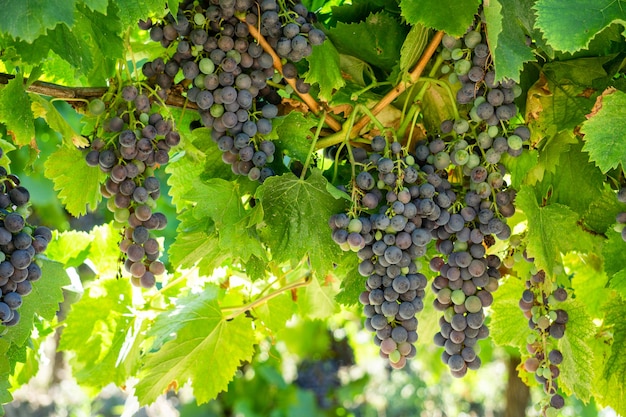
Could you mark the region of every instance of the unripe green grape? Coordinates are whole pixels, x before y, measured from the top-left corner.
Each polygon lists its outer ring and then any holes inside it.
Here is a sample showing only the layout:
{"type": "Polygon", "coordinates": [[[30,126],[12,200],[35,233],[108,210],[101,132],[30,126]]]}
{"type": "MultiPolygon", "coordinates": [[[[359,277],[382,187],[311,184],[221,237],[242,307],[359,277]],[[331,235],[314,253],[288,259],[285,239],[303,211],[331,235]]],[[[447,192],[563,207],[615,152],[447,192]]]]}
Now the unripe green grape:
{"type": "Polygon", "coordinates": [[[451,307],[445,309],[443,315],[446,321],[449,323],[452,321],[452,317],[456,314],[453,308],[451,307]]]}
{"type": "Polygon", "coordinates": [[[459,290],[454,290],[451,295],[451,300],[455,305],[459,305],[464,304],[465,300],[466,300],[466,296],[462,290],[458,289],[459,290]]]}
{"type": "Polygon", "coordinates": [[[458,75],[455,72],[451,72],[448,77],[448,82],[453,85],[459,83],[458,75]]]}
{"type": "Polygon", "coordinates": [[[497,126],[490,126],[487,131],[488,135],[492,138],[494,138],[498,136],[499,134],[499,127],[497,126]]]}
{"type": "Polygon", "coordinates": [[[216,118],[222,116],[225,110],[223,105],[215,103],[211,106],[209,111],[211,115],[212,116],[216,118]]]}
{"type": "Polygon", "coordinates": [[[445,74],[449,74],[451,70],[451,67],[447,65],[442,65],[440,69],[440,72],[445,75],[445,74]]]}
{"type": "Polygon", "coordinates": [[[351,234],[353,232],[357,233],[360,233],[362,229],[362,221],[356,218],[355,219],[351,219],[348,226],[348,230],[351,234]]]}
{"type": "Polygon", "coordinates": [[[194,85],[198,88],[202,89],[204,88],[204,84],[205,74],[199,74],[194,80],[194,85]]]}
{"type": "Polygon", "coordinates": [[[460,48],[456,48],[451,51],[451,58],[455,61],[457,61],[463,58],[465,54],[463,50],[460,48]]]}
{"type": "Polygon", "coordinates": [[[472,169],[480,165],[480,157],[477,155],[473,153],[472,152],[469,156],[468,162],[464,165],[470,169],[472,169]]]}
{"type": "Polygon", "coordinates": [[[121,223],[127,221],[130,215],[129,209],[125,208],[118,208],[114,213],[114,219],[117,221],[121,223]]]}
{"type": "Polygon", "coordinates": [[[468,114],[471,120],[475,123],[479,123],[483,120],[478,116],[477,112],[477,108],[475,107],[473,107],[468,114]]]}
{"type": "Polygon", "coordinates": [[[106,107],[104,102],[101,99],[97,98],[90,101],[88,107],[89,112],[94,116],[98,116],[104,113],[106,107]]]}
{"type": "Polygon", "coordinates": [[[205,24],[206,20],[206,18],[204,14],[202,13],[195,13],[193,19],[195,24],[199,26],[203,26],[205,24]]]}
{"type": "Polygon", "coordinates": [[[518,150],[522,148],[523,144],[523,141],[521,137],[517,135],[510,135],[507,139],[507,143],[510,148],[514,150],[518,150]]]}
{"type": "Polygon", "coordinates": [[[461,149],[456,151],[454,155],[456,161],[458,165],[465,165],[469,160],[469,156],[468,152],[464,149],[461,149]]]}
{"type": "Polygon", "coordinates": [[[207,75],[213,73],[215,69],[215,65],[211,59],[207,58],[203,58],[198,62],[198,67],[202,73],[207,75]]]}
{"type": "Polygon", "coordinates": [[[413,156],[411,155],[407,155],[405,159],[406,164],[410,166],[415,164],[415,160],[413,156]]]}
{"type": "Polygon", "coordinates": [[[469,31],[464,37],[464,42],[467,47],[471,49],[475,48],[482,40],[482,36],[480,32],[476,31],[469,31]]]}
{"type": "Polygon", "coordinates": [[[468,73],[471,68],[471,63],[468,61],[464,60],[460,60],[455,63],[455,67],[454,67],[456,75],[464,75],[468,73]]]}
{"type": "Polygon", "coordinates": [[[389,354],[389,360],[394,363],[395,363],[399,362],[402,356],[398,350],[395,350],[389,354]]]}
{"type": "Polygon", "coordinates": [[[435,168],[439,169],[443,169],[447,168],[450,164],[450,159],[449,154],[444,151],[437,153],[435,156],[434,164],[435,168]]]}
{"type": "Polygon", "coordinates": [[[140,115],[139,120],[140,118],[141,123],[145,124],[144,125],[149,123],[149,114],[147,113],[143,113],[143,111],[140,115]]]}
{"type": "MultiPolygon", "coordinates": [[[[451,52],[449,49],[445,49],[441,51],[441,58],[446,61],[451,59],[451,52]]],[[[443,70],[443,65],[442,68],[443,70]]]]}
{"type": "Polygon", "coordinates": [[[458,240],[454,242],[454,250],[455,252],[466,251],[468,246],[467,242],[463,242],[458,240]]]}

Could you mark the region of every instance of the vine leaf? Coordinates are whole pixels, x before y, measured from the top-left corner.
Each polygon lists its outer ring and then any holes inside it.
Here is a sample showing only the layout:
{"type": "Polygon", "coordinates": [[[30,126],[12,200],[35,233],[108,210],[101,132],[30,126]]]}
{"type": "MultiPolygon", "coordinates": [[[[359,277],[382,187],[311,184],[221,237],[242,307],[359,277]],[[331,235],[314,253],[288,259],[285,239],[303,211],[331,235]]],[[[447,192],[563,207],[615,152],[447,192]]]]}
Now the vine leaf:
{"type": "Polygon", "coordinates": [[[18,346],[22,346],[30,336],[36,315],[43,317],[46,320],[52,320],[59,308],[59,303],[63,301],[63,296],[62,287],[70,283],[69,278],[62,264],[45,259],[41,260],[42,275],[41,279],[32,283],[33,290],[28,296],[27,301],[19,308],[20,320],[18,324],[8,329],[6,334],[2,338],[18,346]]]}
{"type": "Polygon", "coordinates": [[[11,135],[15,143],[19,146],[33,144],[36,148],[34,119],[31,107],[31,102],[29,97],[24,88],[24,81],[22,73],[18,73],[14,79],[10,80],[6,86],[0,90],[0,121],[6,125],[8,133],[11,135]]]}
{"type": "Polygon", "coordinates": [[[354,56],[379,67],[386,69],[392,68],[398,61],[402,44],[408,32],[408,28],[400,23],[397,19],[385,12],[371,13],[365,21],[347,24],[339,22],[335,28],[330,29],[328,36],[332,42],[340,52],[354,56]]]}
{"type": "Polygon", "coordinates": [[[570,394],[574,394],[583,401],[588,401],[591,395],[592,386],[595,376],[593,365],[594,353],[588,343],[595,333],[595,327],[583,304],[575,300],[570,299],[557,306],[568,313],[569,319],[564,337],[559,340],[558,345],[563,355],[563,361],[559,368],[561,372],[559,377],[560,387],[570,394]]]}
{"type": "Polygon", "coordinates": [[[463,35],[473,22],[480,2],[479,0],[401,0],[400,4],[402,15],[410,24],[422,23],[423,25],[444,31],[453,36],[459,36],[463,35]]]}
{"type": "Polygon", "coordinates": [[[556,265],[561,263],[561,255],[573,250],[577,250],[586,253],[594,250],[598,243],[593,237],[577,225],[579,215],[563,204],[556,203],[543,206],[539,205],[533,189],[528,186],[522,186],[516,198],[516,203],[520,210],[524,212],[528,220],[528,252],[531,257],[535,258],[534,262],[538,269],[544,269],[547,273],[552,274],[556,265]]]}
{"type": "Polygon", "coordinates": [[[616,168],[621,164],[622,170],[626,170],[626,93],[610,88],[598,97],[592,111],[588,116],[588,120],[583,123],[581,131],[584,135],[585,144],[583,150],[588,152],[591,160],[598,166],[603,173],[616,168]]]}
{"type": "Polygon", "coordinates": [[[309,63],[309,69],[305,76],[305,81],[312,84],[317,83],[320,89],[319,94],[319,98],[325,101],[330,101],[333,91],[344,86],[345,82],[342,77],[340,67],[340,59],[339,54],[330,40],[326,39],[323,44],[314,47],[311,55],[306,58],[309,63]]]}
{"type": "MultiPolygon", "coordinates": [[[[145,19],[150,16],[162,17],[166,9],[165,9],[163,0],[114,0],[117,5],[119,18],[123,27],[128,27],[135,26],[140,19],[145,19]]],[[[167,4],[171,4],[174,2],[170,0],[167,4]]]]}
{"type": "Polygon", "coordinates": [[[530,0],[492,0],[484,8],[485,15],[488,28],[488,38],[495,69],[495,76],[498,81],[507,78],[519,82],[522,68],[524,63],[536,60],[532,50],[526,43],[526,34],[521,24],[523,20],[527,29],[532,28],[531,15],[531,7],[534,2],[530,0]]]}
{"type": "Polygon", "coordinates": [[[330,216],[343,210],[345,201],[335,199],[327,190],[327,181],[318,169],[314,169],[308,179],[302,180],[290,173],[268,178],[258,189],[256,195],[263,210],[265,227],[261,231],[265,241],[271,250],[273,258],[279,262],[296,262],[308,255],[313,269],[321,276],[333,268],[333,260],[341,257],[341,250],[332,240],[330,230],[326,225],[330,216]]]}
{"type": "Polygon", "coordinates": [[[279,148],[284,151],[291,158],[304,162],[308,156],[311,146],[311,142],[313,135],[310,130],[318,124],[314,120],[305,117],[302,113],[294,111],[285,116],[273,120],[274,127],[274,131],[268,139],[274,140],[279,148]]]}
{"type": "Polygon", "coordinates": [[[421,56],[427,44],[429,32],[428,28],[421,24],[417,23],[410,30],[401,48],[400,63],[400,72],[409,72],[415,65],[421,56]]]}
{"type": "Polygon", "coordinates": [[[292,300],[290,294],[284,293],[254,308],[254,312],[271,334],[274,334],[285,328],[286,323],[292,316],[295,312],[296,305],[292,300]]]}
{"type": "Polygon", "coordinates": [[[3,12],[0,15],[0,32],[8,33],[14,38],[20,38],[27,42],[31,43],[38,37],[45,34],[46,30],[54,28],[58,24],[64,24],[71,28],[74,23],[74,11],[77,0],[32,0],[24,1],[0,0],[0,8],[3,12]]]}
{"type": "Polygon", "coordinates": [[[609,278],[609,286],[619,292],[622,297],[626,298],[626,244],[619,233],[609,230],[608,233],[608,239],[603,246],[602,250],[602,254],[604,261],[604,269],[609,278]]]}
{"type": "Polygon", "coordinates": [[[523,280],[510,276],[506,281],[501,282],[501,286],[498,290],[492,307],[493,311],[490,327],[490,334],[494,342],[501,346],[512,346],[518,348],[522,354],[525,352],[525,347],[527,343],[527,338],[532,332],[528,326],[527,320],[519,308],[519,301],[522,293],[525,288],[523,280]]]}
{"type": "Polygon", "coordinates": [[[75,148],[61,147],[51,155],[44,164],[46,177],[51,179],[60,199],[68,212],[72,215],[77,217],[87,213],[87,207],[91,210],[95,210],[102,197],[100,190],[100,186],[105,180],[106,176],[101,170],[96,167],[91,167],[87,165],[81,152],[75,148]],[[81,190],[81,192],[76,192],[76,190],[81,190]]]}
{"type": "Polygon", "coordinates": [[[51,102],[36,94],[32,94],[31,97],[33,101],[32,107],[35,117],[40,117],[44,118],[50,127],[55,131],[61,134],[62,138],[67,146],[75,146],[81,148],[89,146],[88,140],[75,130],[59,112],[57,108],[51,102]]]}
{"type": "Polygon", "coordinates": [[[299,311],[304,317],[321,319],[329,317],[337,311],[338,306],[334,299],[337,289],[330,283],[323,279],[312,277],[309,285],[301,288],[298,290],[299,298],[297,303],[299,311]]]}
{"type": "Polygon", "coordinates": [[[69,314],[65,321],[65,326],[60,340],[59,349],[76,353],[71,360],[73,375],[81,385],[92,387],[97,390],[111,382],[122,385],[131,372],[127,367],[132,361],[118,366],[121,351],[127,337],[133,340],[133,334],[132,329],[135,318],[130,313],[132,305],[131,283],[126,279],[120,280],[108,279],[95,282],[79,301],[73,304],[69,314]]]}
{"type": "Polygon", "coordinates": [[[85,5],[86,6],[93,11],[101,13],[105,15],[107,14],[107,9],[109,2],[109,0],[82,0],[82,1],[85,5]]]}
{"type": "Polygon", "coordinates": [[[537,13],[536,27],[543,32],[548,44],[560,51],[572,53],[587,47],[592,39],[605,28],[616,22],[623,24],[626,20],[626,13],[623,2],[619,0],[598,0],[590,2],[586,0],[574,0],[566,2],[558,0],[538,0],[533,7],[537,13]]]}
{"type": "Polygon", "coordinates": [[[154,339],[154,345],[146,354],[144,367],[139,376],[139,382],[136,387],[136,394],[142,404],[151,403],[171,386],[181,386],[190,380],[198,403],[205,403],[216,397],[218,393],[226,389],[242,361],[249,361],[254,351],[253,346],[256,340],[251,320],[243,315],[227,321],[223,315],[217,302],[217,289],[211,287],[198,294],[194,294],[179,300],[176,309],[158,315],[149,333],[154,339]]]}

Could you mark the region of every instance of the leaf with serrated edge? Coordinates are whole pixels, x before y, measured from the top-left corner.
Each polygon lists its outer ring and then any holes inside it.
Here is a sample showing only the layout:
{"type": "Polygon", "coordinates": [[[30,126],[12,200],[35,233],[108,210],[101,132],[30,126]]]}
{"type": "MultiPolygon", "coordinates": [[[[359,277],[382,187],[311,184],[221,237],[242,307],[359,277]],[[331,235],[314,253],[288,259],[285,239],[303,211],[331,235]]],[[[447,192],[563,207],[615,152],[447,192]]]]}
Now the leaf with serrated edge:
{"type": "Polygon", "coordinates": [[[5,124],[9,133],[13,138],[14,142],[19,146],[27,145],[31,144],[35,146],[35,136],[34,117],[31,108],[31,102],[28,94],[25,92],[23,84],[23,77],[20,72],[14,79],[10,80],[6,86],[0,90],[0,122],[5,124]]]}
{"type": "Polygon", "coordinates": [[[537,13],[536,27],[542,31],[548,44],[555,49],[565,52],[575,52],[587,47],[592,39],[605,28],[616,22],[623,24],[626,20],[626,11],[621,0],[596,0],[592,1],[584,0],[572,0],[565,2],[561,0],[538,0],[533,7],[537,13]]]}
{"type": "Polygon", "coordinates": [[[38,95],[34,94],[31,97],[33,101],[32,106],[33,112],[35,116],[44,118],[50,127],[54,130],[60,133],[66,146],[75,146],[81,148],[89,146],[88,140],[79,133],[75,131],[72,127],[63,117],[51,102],[38,95]]]}
{"type": "Polygon", "coordinates": [[[474,17],[477,12],[480,0],[401,0],[400,4],[402,16],[411,24],[421,23],[428,27],[434,28],[438,30],[442,30],[453,36],[459,36],[463,35],[474,21],[474,17]]]}
{"type": "Polygon", "coordinates": [[[74,148],[62,147],[48,157],[44,165],[46,177],[51,179],[60,199],[68,212],[72,215],[77,217],[86,214],[88,209],[95,210],[102,197],[100,190],[100,185],[105,181],[106,175],[99,168],[87,166],[81,151],[74,148]],[[76,192],[76,190],[81,190],[81,192],[76,192]]]}
{"type": "Polygon", "coordinates": [[[296,305],[291,298],[290,294],[284,293],[255,308],[254,312],[268,330],[271,335],[275,334],[284,328],[287,322],[292,316],[294,314],[296,305]]]}
{"type": "Polygon", "coordinates": [[[298,309],[303,316],[310,318],[326,318],[337,312],[338,306],[334,298],[337,292],[332,283],[322,283],[320,279],[313,277],[308,285],[299,289],[298,294],[298,309]]]}
{"type": "Polygon", "coordinates": [[[329,217],[334,214],[342,211],[345,207],[345,199],[338,200],[329,194],[326,188],[327,182],[318,169],[313,169],[309,178],[302,180],[289,173],[279,176],[270,177],[257,190],[256,195],[264,212],[264,221],[266,225],[261,231],[276,260],[280,262],[291,262],[299,260],[308,255],[313,268],[320,276],[333,268],[333,260],[339,258],[341,250],[332,240],[330,230],[319,225],[326,225],[329,217]]]}
{"type": "Polygon", "coordinates": [[[626,322],[624,318],[626,314],[626,302],[622,299],[617,298],[610,301],[606,307],[606,313],[604,321],[604,326],[612,331],[612,335],[611,352],[604,364],[604,368],[602,371],[602,379],[606,389],[601,391],[603,405],[612,406],[621,415],[626,415],[626,359],[623,348],[626,343],[626,322]]]}
{"type": "Polygon", "coordinates": [[[574,394],[583,401],[588,401],[591,395],[592,384],[594,379],[593,356],[593,350],[588,346],[588,342],[595,333],[595,326],[586,311],[584,305],[577,301],[570,299],[562,303],[558,304],[557,308],[565,310],[569,317],[564,337],[559,340],[558,345],[563,355],[563,361],[559,367],[560,371],[559,383],[566,393],[574,394]]]}
{"type": "Polygon", "coordinates": [[[277,136],[276,143],[289,157],[304,162],[308,156],[310,150],[313,137],[311,131],[318,123],[310,118],[306,118],[301,112],[291,112],[282,118],[280,122],[276,124],[275,131],[277,136]]]}
{"type": "Polygon", "coordinates": [[[136,387],[136,394],[141,404],[151,403],[171,386],[181,386],[190,380],[198,403],[205,403],[216,397],[218,393],[228,388],[229,381],[233,378],[241,362],[250,360],[254,351],[253,346],[256,340],[251,319],[241,315],[227,322],[222,314],[216,299],[217,289],[209,288],[198,294],[193,294],[188,297],[179,299],[175,310],[159,314],[149,334],[155,337],[155,346],[158,350],[147,353],[143,370],[139,375],[139,382],[136,387]]]}
{"type": "Polygon", "coordinates": [[[592,113],[587,116],[588,120],[582,124],[581,131],[584,135],[585,144],[583,150],[589,153],[591,160],[605,173],[616,168],[621,164],[622,170],[626,170],[626,93],[609,87],[598,97],[592,113]]]}
{"type": "Polygon", "coordinates": [[[2,12],[0,15],[0,32],[7,33],[14,38],[20,38],[30,43],[38,37],[45,34],[46,30],[54,28],[58,24],[64,24],[71,28],[74,22],[74,12],[76,0],[32,0],[26,1],[0,0],[0,9],[2,12]]]}
{"type": "Polygon", "coordinates": [[[343,87],[345,83],[340,70],[340,61],[339,54],[330,40],[326,39],[322,45],[314,46],[311,55],[306,58],[309,63],[309,69],[305,76],[305,81],[311,84],[315,83],[319,85],[319,98],[325,101],[330,101],[333,91],[343,87]]]}
{"type": "Polygon", "coordinates": [[[532,332],[528,326],[528,322],[519,307],[519,301],[524,288],[524,281],[512,276],[500,282],[501,286],[498,290],[493,303],[492,308],[493,312],[490,325],[490,334],[494,342],[501,346],[509,345],[518,348],[520,352],[524,352],[528,337],[532,332]]]}
{"type": "Polygon", "coordinates": [[[59,303],[63,301],[63,296],[62,287],[70,283],[69,278],[62,264],[45,259],[41,259],[42,278],[32,283],[33,288],[31,293],[25,297],[25,301],[19,310],[20,316],[20,320],[18,324],[9,328],[3,338],[19,346],[23,345],[31,334],[35,315],[41,316],[46,320],[52,320],[59,309],[59,303]]]}

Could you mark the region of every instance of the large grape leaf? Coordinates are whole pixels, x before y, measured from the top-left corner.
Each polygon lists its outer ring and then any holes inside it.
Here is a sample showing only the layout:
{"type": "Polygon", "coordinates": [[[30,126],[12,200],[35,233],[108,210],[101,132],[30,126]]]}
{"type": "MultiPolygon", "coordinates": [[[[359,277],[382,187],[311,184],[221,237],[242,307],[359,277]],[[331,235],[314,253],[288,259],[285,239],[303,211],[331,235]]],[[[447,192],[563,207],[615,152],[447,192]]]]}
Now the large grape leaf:
{"type": "Polygon", "coordinates": [[[394,17],[385,12],[371,13],[365,21],[347,24],[341,22],[329,31],[328,35],[333,43],[340,52],[352,55],[376,66],[389,70],[398,62],[401,47],[408,31],[407,27],[394,17]]]}
{"type": "Polygon", "coordinates": [[[488,29],[488,36],[491,53],[494,63],[496,80],[501,80],[507,78],[519,82],[522,68],[524,63],[536,60],[532,50],[526,43],[526,35],[525,30],[532,28],[532,14],[531,7],[535,0],[493,0],[484,7],[485,16],[488,29]]]}
{"type": "Polygon", "coordinates": [[[338,305],[335,300],[335,295],[337,291],[332,282],[327,282],[324,276],[323,278],[312,277],[308,285],[299,289],[298,294],[298,308],[301,315],[310,318],[317,318],[321,319],[329,317],[338,310],[338,305]]]}
{"type": "Polygon", "coordinates": [[[98,390],[112,382],[118,385],[122,385],[133,370],[126,367],[126,363],[120,365],[120,354],[128,336],[132,343],[133,325],[136,319],[131,313],[132,301],[131,285],[127,279],[118,280],[114,279],[96,281],[91,288],[84,294],[79,301],[73,304],[67,317],[59,345],[59,350],[70,351],[76,353],[70,361],[74,376],[81,385],[91,387],[98,390]]]}
{"type": "Polygon", "coordinates": [[[309,69],[305,76],[305,81],[312,84],[317,83],[320,89],[319,94],[319,98],[325,101],[330,101],[332,96],[333,91],[343,87],[345,83],[340,70],[340,59],[339,54],[330,40],[326,39],[322,45],[313,47],[313,51],[311,55],[306,58],[309,63],[309,69]]]}
{"type": "Polygon", "coordinates": [[[442,30],[453,36],[459,36],[463,35],[474,21],[474,17],[477,12],[480,0],[401,0],[400,4],[402,12],[402,16],[411,24],[421,23],[428,27],[434,28],[438,30],[442,30]]]}
{"type": "Polygon", "coordinates": [[[583,150],[589,153],[590,158],[604,173],[621,165],[622,169],[626,171],[626,93],[609,87],[598,97],[595,105],[587,120],[582,124],[581,131],[584,135],[585,144],[583,150]]]}
{"type": "Polygon", "coordinates": [[[51,29],[60,24],[64,24],[71,28],[74,23],[74,13],[76,0],[24,0],[20,1],[8,0],[0,0],[0,9],[2,12],[0,15],[0,32],[8,33],[14,38],[20,38],[29,43],[34,41],[38,37],[45,34],[47,29],[51,29]]]}
{"type": "Polygon", "coordinates": [[[126,28],[135,26],[140,19],[145,19],[152,16],[162,17],[165,13],[166,9],[166,2],[162,0],[110,0],[110,3],[113,3],[117,5],[119,18],[123,27],[126,28]]]}
{"type": "Polygon", "coordinates": [[[194,294],[178,300],[176,309],[159,315],[149,333],[154,339],[154,345],[146,354],[144,366],[139,375],[139,382],[136,387],[136,394],[142,404],[150,403],[171,387],[178,388],[190,380],[198,403],[205,403],[216,397],[218,393],[226,389],[242,361],[250,361],[254,351],[255,335],[252,325],[252,320],[241,314],[229,321],[224,317],[217,302],[217,290],[209,287],[199,294],[194,294]]]}
{"type": "Polygon", "coordinates": [[[561,264],[561,255],[573,250],[585,253],[595,251],[599,245],[599,239],[592,234],[585,231],[578,225],[579,215],[566,206],[558,203],[548,204],[543,203],[540,205],[533,189],[528,186],[522,186],[516,197],[517,206],[526,216],[528,220],[527,250],[530,256],[535,258],[534,262],[538,269],[543,269],[552,274],[556,265],[561,264]]]}
{"type": "Polygon", "coordinates": [[[602,254],[604,261],[604,269],[609,278],[609,283],[610,287],[616,289],[626,300],[626,244],[619,233],[610,230],[606,233],[608,234],[608,239],[603,246],[602,250],[602,254]]]}
{"type": "Polygon", "coordinates": [[[168,163],[164,170],[168,174],[167,181],[170,190],[169,194],[177,211],[181,211],[186,207],[193,203],[185,199],[185,196],[192,187],[192,182],[188,179],[197,177],[203,172],[204,166],[199,160],[194,160],[187,152],[184,156],[175,161],[168,163]]]}
{"type": "Polygon", "coordinates": [[[31,110],[31,102],[29,97],[24,88],[24,80],[22,74],[18,73],[14,79],[10,80],[6,86],[0,89],[0,123],[4,123],[7,127],[7,131],[12,137],[15,143],[20,146],[32,144],[36,147],[35,138],[34,116],[31,110]]]}
{"type": "Polygon", "coordinates": [[[287,321],[294,315],[296,308],[296,304],[291,298],[291,294],[283,293],[253,309],[254,313],[263,324],[264,326],[270,334],[275,334],[284,328],[287,321]]]}
{"type": "Polygon", "coordinates": [[[558,345],[563,355],[563,361],[559,368],[561,372],[559,378],[560,387],[566,392],[584,401],[588,401],[591,395],[592,386],[595,376],[594,367],[594,353],[589,344],[595,333],[595,327],[583,304],[576,300],[570,299],[563,303],[558,304],[558,308],[567,311],[569,318],[564,337],[559,340],[558,345]]]}
{"type": "Polygon", "coordinates": [[[82,152],[75,148],[62,147],[49,156],[44,165],[46,177],[51,179],[54,184],[54,188],[58,193],[59,198],[69,213],[74,216],[78,216],[86,214],[88,209],[95,210],[102,197],[100,190],[100,185],[105,181],[106,175],[99,168],[88,166],[84,160],[82,152]]]}
{"type": "Polygon", "coordinates": [[[92,10],[103,14],[106,15],[109,2],[109,0],[81,0],[84,5],[88,7],[88,8],[92,10]]]}
{"type": "Polygon", "coordinates": [[[296,262],[308,255],[312,266],[320,277],[332,269],[334,260],[340,256],[340,249],[332,240],[330,230],[327,226],[329,217],[343,210],[345,201],[336,199],[327,191],[327,181],[318,170],[314,169],[306,180],[302,180],[289,173],[279,176],[269,177],[258,190],[256,194],[264,213],[265,226],[262,232],[274,258],[280,262],[296,262]]]}
{"type": "Polygon", "coordinates": [[[19,323],[15,326],[9,328],[3,338],[12,343],[18,346],[22,346],[26,341],[31,333],[36,315],[40,316],[46,320],[52,320],[59,309],[59,303],[63,301],[63,296],[62,287],[70,283],[69,278],[62,264],[45,259],[41,259],[42,278],[32,283],[32,292],[24,298],[24,304],[19,308],[20,318],[19,323]]]}
{"type": "Polygon", "coordinates": [[[626,23],[626,4],[621,0],[575,0],[564,2],[560,0],[538,0],[534,6],[537,14],[536,27],[544,33],[547,43],[555,49],[567,52],[575,52],[588,46],[590,41],[601,31],[613,23],[617,22],[623,25],[626,23]]]}
{"type": "Polygon", "coordinates": [[[52,103],[41,96],[34,94],[31,96],[33,101],[32,106],[33,112],[35,116],[44,118],[50,127],[57,132],[61,134],[65,144],[68,146],[74,146],[82,148],[87,147],[89,144],[88,140],[75,130],[59,112],[59,111],[52,103]]]}
{"type": "Polygon", "coordinates": [[[512,276],[507,279],[500,282],[501,286],[495,295],[492,307],[492,312],[490,327],[490,334],[494,342],[501,346],[512,346],[518,348],[522,354],[525,352],[525,347],[527,342],[527,338],[532,332],[528,326],[528,321],[519,307],[519,302],[521,295],[525,288],[523,280],[512,276]]]}

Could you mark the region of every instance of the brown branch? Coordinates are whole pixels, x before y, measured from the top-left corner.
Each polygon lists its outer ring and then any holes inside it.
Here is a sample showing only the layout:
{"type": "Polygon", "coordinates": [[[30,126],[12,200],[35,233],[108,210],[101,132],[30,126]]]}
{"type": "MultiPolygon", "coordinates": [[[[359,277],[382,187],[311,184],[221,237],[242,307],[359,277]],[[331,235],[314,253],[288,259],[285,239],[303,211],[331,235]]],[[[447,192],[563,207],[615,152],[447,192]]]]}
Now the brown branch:
{"type": "MultiPolygon", "coordinates": [[[[438,31],[435,35],[427,47],[413,70],[409,74],[409,80],[399,84],[382,98],[371,111],[372,115],[376,115],[389,105],[410,86],[417,82],[429,61],[439,45],[444,35],[444,31],[438,31]]],[[[370,120],[369,115],[364,115],[353,127],[351,131],[351,137],[355,137],[367,124],[370,120]]]]}
{"type": "MultiPolygon", "coordinates": [[[[36,94],[62,99],[83,99],[87,100],[102,97],[108,91],[108,87],[69,87],[57,84],[47,82],[35,81],[26,90],[36,94]]],[[[183,108],[197,109],[196,103],[187,102],[185,97],[174,94],[169,94],[165,103],[169,106],[183,108]]],[[[12,79],[16,77],[12,75],[0,73],[0,84],[7,84],[12,79]]]]}
{"type": "MultiPolygon", "coordinates": [[[[271,55],[273,60],[274,68],[282,74],[283,74],[283,70],[281,60],[274,50],[257,28],[255,26],[245,22],[245,17],[241,21],[247,23],[250,33],[259,43],[262,47],[264,51],[271,55]]],[[[320,112],[320,105],[309,93],[300,93],[296,87],[296,80],[284,77],[287,82],[315,115],[320,112]]],[[[328,114],[325,117],[326,124],[335,131],[341,131],[341,124],[328,114]]]]}

